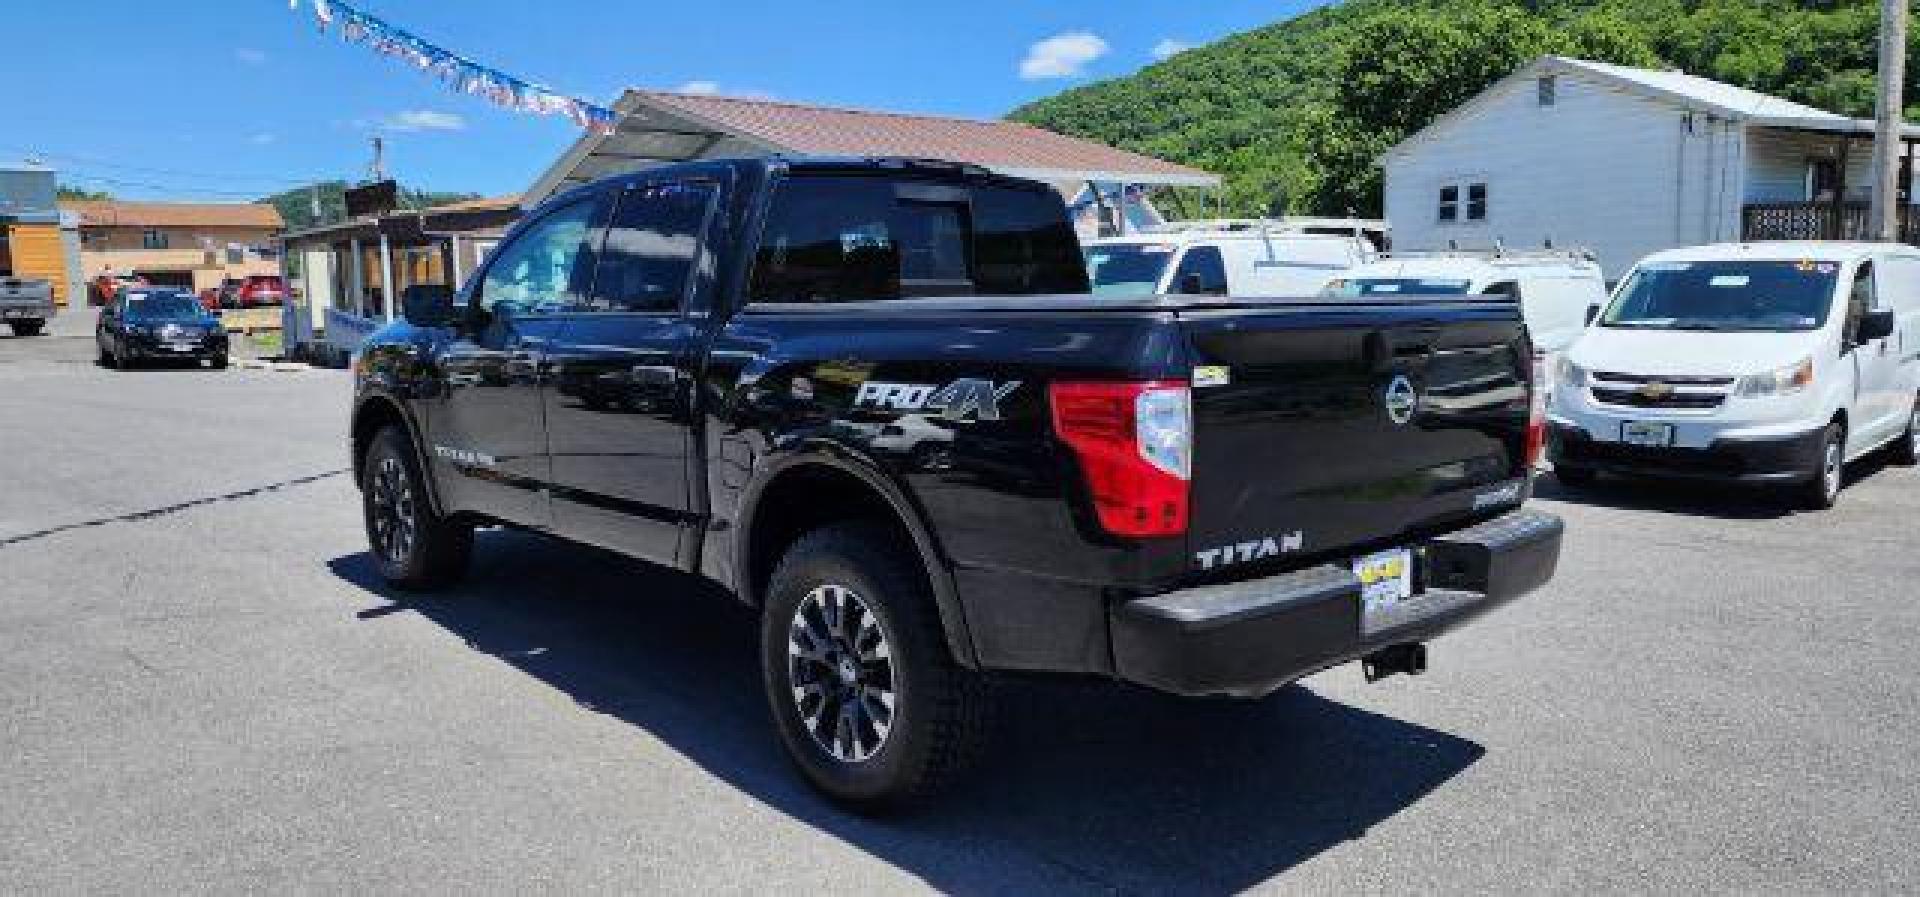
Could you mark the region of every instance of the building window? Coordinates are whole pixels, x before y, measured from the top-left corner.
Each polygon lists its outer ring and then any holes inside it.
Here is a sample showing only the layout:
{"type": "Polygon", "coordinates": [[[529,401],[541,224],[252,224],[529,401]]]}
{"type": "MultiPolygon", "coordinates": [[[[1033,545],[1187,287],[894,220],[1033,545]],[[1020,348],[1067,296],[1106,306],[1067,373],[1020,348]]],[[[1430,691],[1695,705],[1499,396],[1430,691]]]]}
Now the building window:
{"type": "Polygon", "coordinates": [[[1440,223],[1479,222],[1487,220],[1489,211],[1488,200],[1489,196],[1488,185],[1482,182],[1467,184],[1450,184],[1440,186],[1437,219],[1440,223]]]}
{"type": "Polygon", "coordinates": [[[1555,105],[1557,98],[1557,82],[1554,76],[1548,75],[1537,78],[1537,87],[1538,105],[1542,107],[1549,107],[1555,105]]]}
{"type": "Polygon", "coordinates": [[[1839,168],[1836,160],[1831,158],[1813,158],[1808,160],[1806,176],[1806,199],[1814,201],[1828,201],[1834,198],[1836,192],[1839,188],[1839,168]]]}
{"type": "Polygon", "coordinates": [[[142,249],[159,250],[168,248],[168,240],[167,235],[164,231],[157,229],[147,229],[142,232],[142,249]]]}

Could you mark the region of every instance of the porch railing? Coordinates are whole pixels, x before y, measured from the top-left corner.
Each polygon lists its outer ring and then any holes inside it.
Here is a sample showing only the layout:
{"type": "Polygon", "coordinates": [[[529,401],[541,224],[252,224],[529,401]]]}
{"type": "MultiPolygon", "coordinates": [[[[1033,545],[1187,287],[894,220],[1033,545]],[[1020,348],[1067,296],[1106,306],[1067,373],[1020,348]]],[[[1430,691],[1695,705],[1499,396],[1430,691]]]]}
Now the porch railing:
{"type": "MultiPolygon", "coordinates": [[[[1750,241],[1781,240],[1869,240],[1869,204],[1852,200],[1842,204],[1823,201],[1749,203],[1742,208],[1742,239],[1750,241]]],[[[1920,217],[1912,214],[1913,206],[1903,205],[1898,209],[1900,242],[1920,246],[1920,217]]]]}

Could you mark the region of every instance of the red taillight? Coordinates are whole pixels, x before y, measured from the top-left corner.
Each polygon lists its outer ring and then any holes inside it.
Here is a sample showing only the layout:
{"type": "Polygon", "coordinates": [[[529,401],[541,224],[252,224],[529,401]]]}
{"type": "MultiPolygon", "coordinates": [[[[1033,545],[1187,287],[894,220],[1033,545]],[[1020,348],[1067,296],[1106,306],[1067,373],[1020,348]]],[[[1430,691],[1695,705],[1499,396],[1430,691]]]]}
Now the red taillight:
{"type": "Polygon", "coordinates": [[[1537,352],[1533,357],[1528,420],[1524,453],[1525,469],[1529,472],[1538,467],[1543,459],[1547,433],[1546,424],[1546,411],[1550,386],[1546,357],[1537,352]]]}
{"type": "Polygon", "coordinates": [[[1189,385],[1173,381],[1138,382],[1056,382],[1049,387],[1054,431],[1077,455],[1102,528],[1112,535],[1131,538],[1183,535],[1188,523],[1192,431],[1189,385]]]}

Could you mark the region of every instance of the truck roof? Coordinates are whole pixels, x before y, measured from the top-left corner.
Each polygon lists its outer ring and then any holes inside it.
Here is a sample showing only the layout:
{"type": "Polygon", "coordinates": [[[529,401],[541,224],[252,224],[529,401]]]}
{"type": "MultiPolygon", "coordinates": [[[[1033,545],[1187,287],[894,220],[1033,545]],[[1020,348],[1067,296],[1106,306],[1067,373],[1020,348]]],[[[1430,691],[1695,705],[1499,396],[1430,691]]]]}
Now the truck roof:
{"type": "Polygon", "coordinates": [[[1856,241],[1759,241],[1742,243],[1719,243],[1665,250],[1648,255],[1640,262],[1711,261],[1752,260],[1763,261],[1787,261],[1814,260],[1846,263],[1889,254],[1902,254],[1920,256],[1920,248],[1903,244],[1856,241]]]}

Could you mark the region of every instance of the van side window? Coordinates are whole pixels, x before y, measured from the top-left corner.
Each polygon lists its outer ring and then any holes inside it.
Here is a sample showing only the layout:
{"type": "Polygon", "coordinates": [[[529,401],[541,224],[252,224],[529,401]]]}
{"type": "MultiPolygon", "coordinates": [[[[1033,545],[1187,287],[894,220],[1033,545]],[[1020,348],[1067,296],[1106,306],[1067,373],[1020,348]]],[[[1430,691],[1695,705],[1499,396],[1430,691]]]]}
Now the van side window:
{"type": "Polygon", "coordinates": [[[711,182],[639,185],[622,193],[611,219],[590,297],[577,310],[592,312],[672,312],[680,309],[691,283],[701,238],[717,191],[711,182]]]}
{"type": "Polygon", "coordinates": [[[485,271],[476,300],[479,308],[505,315],[552,314],[577,303],[592,268],[593,253],[588,245],[598,202],[585,198],[547,214],[497,250],[485,271]]]}
{"type": "Polygon", "coordinates": [[[1228,295],[1227,276],[1223,256],[1216,246],[1192,246],[1186,251],[1172,281],[1171,288],[1176,293],[1215,295],[1228,295]]]}

